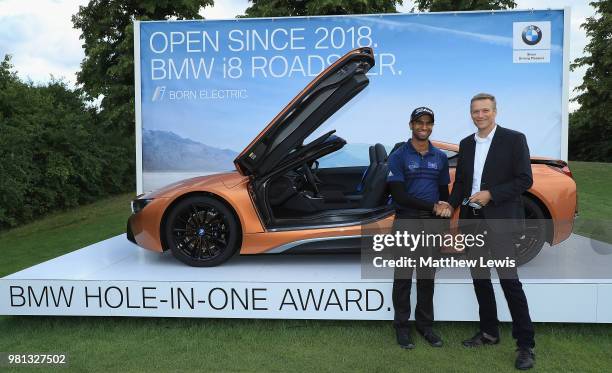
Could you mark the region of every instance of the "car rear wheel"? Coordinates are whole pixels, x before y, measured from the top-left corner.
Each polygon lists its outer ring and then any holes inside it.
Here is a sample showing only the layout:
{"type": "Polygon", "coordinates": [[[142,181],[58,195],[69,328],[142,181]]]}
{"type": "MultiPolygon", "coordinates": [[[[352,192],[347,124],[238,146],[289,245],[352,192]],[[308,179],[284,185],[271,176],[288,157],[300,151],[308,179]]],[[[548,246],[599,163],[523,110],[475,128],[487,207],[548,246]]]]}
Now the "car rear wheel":
{"type": "Polygon", "coordinates": [[[228,260],[239,248],[240,232],[239,224],[230,209],[221,202],[213,198],[205,196],[191,196],[177,203],[168,214],[165,224],[165,237],[167,246],[175,257],[181,261],[191,266],[204,267],[216,266],[228,260]]]}
{"type": "Polygon", "coordinates": [[[525,230],[521,236],[516,240],[516,259],[519,266],[529,262],[539,254],[545,242],[548,228],[548,221],[541,207],[532,199],[528,197],[523,197],[523,202],[525,213],[525,230]]]}

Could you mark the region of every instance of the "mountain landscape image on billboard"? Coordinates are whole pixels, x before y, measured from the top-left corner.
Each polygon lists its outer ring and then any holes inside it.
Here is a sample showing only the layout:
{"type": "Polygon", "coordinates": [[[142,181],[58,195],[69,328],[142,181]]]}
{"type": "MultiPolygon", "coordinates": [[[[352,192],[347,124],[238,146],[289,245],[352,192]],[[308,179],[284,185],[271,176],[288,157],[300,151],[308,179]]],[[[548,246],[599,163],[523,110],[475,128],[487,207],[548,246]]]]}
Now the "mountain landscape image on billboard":
{"type": "Polygon", "coordinates": [[[143,129],[142,137],[143,157],[143,171],[148,172],[175,172],[180,171],[199,172],[211,172],[228,171],[234,169],[233,161],[239,153],[229,149],[222,149],[184,138],[172,132],[167,131],[151,130],[143,129]]]}

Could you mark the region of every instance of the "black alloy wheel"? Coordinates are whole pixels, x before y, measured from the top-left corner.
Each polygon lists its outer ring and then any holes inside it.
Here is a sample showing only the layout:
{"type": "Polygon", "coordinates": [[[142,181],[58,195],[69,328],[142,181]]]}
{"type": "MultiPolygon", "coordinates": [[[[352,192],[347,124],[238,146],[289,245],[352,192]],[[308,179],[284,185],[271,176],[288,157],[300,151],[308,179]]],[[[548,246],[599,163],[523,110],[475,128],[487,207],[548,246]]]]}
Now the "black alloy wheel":
{"type": "Polygon", "coordinates": [[[545,243],[550,222],[538,204],[530,198],[524,196],[522,197],[525,214],[525,229],[520,237],[515,241],[517,266],[519,266],[527,263],[537,256],[545,243]]]}
{"type": "Polygon", "coordinates": [[[166,218],[165,227],[165,238],[167,246],[175,257],[181,261],[191,266],[204,267],[216,266],[228,260],[239,248],[240,230],[239,224],[231,211],[221,202],[213,198],[205,196],[192,196],[181,201],[174,206],[166,218]]]}

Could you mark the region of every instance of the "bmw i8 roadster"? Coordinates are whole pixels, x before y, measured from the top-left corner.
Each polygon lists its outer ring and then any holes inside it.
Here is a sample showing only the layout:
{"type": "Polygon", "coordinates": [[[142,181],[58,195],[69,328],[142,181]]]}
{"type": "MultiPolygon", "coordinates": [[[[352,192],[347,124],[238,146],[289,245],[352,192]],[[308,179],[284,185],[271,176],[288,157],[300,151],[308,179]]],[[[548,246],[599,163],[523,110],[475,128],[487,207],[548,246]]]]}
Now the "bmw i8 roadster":
{"type": "MultiPolygon", "coordinates": [[[[322,123],[367,86],[369,81],[366,74],[374,65],[373,49],[365,47],[352,50],[322,72],[292,100],[234,160],[236,171],[199,177],[181,181],[137,197],[132,203],[132,214],[128,221],[127,238],[145,249],[161,252],[170,250],[177,259],[191,266],[217,266],[237,253],[248,254],[331,251],[359,248],[363,226],[373,223],[384,229],[392,227],[394,212],[386,186],[387,168],[387,152],[381,143],[369,148],[370,165],[361,167],[319,168],[317,160],[342,148],[347,143],[332,130],[307,143],[303,143],[322,123]]],[[[545,241],[555,245],[567,238],[571,233],[576,204],[576,187],[565,162],[535,158],[532,162],[534,185],[524,196],[527,219],[549,219],[550,224],[529,228],[517,252],[519,262],[525,262],[537,255],[545,241]]],[[[453,144],[433,142],[448,154],[452,180],[454,175],[453,162],[459,147],[453,144]]]]}

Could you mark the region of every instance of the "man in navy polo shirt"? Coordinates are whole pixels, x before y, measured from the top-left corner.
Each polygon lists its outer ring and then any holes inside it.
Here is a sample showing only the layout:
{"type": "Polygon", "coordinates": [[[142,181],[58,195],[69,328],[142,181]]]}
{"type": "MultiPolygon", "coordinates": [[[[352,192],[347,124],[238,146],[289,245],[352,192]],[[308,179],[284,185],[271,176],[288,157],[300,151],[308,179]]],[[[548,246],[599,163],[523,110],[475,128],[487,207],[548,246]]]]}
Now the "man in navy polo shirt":
{"type": "MultiPolygon", "coordinates": [[[[411,234],[422,232],[422,219],[441,217],[450,217],[450,209],[446,201],[449,195],[448,186],[450,182],[448,162],[446,154],[432,145],[429,140],[434,124],[434,112],[426,107],[419,107],[412,112],[410,119],[411,139],[392,152],[388,160],[389,173],[387,179],[396,209],[396,222],[394,229],[405,230],[407,222],[411,234]]],[[[442,340],[432,329],[434,317],[433,306],[435,268],[417,266],[417,304],[415,310],[416,330],[434,347],[442,347],[442,340]]],[[[411,335],[410,315],[411,311],[410,298],[413,270],[412,266],[400,269],[396,268],[392,296],[395,311],[394,324],[398,344],[403,348],[412,349],[414,345],[411,335]]],[[[434,254],[432,249],[418,246],[415,251],[416,255],[426,256],[434,254]]]]}

